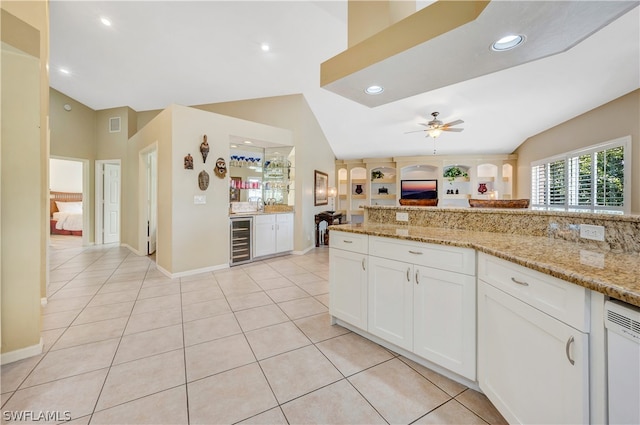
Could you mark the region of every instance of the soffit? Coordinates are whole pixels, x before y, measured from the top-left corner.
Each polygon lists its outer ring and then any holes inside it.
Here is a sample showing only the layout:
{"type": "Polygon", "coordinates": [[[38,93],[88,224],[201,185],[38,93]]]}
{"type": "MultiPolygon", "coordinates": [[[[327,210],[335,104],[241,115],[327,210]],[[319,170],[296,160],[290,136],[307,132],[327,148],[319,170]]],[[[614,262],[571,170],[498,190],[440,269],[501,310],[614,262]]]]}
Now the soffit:
{"type": "MultiPolygon", "coordinates": [[[[321,67],[321,85],[328,90],[364,105],[374,107],[537,60],[566,51],[637,6],[637,2],[623,1],[492,1],[473,19],[473,10],[463,8],[468,2],[445,2],[440,1],[429,6],[323,63],[321,67]],[[522,34],[527,37],[524,44],[510,51],[494,52],[490,47],[493,42],[508,34],[522,34]],[[384,92],[376,96],[367,95],[363,90],[370,85],[384,86],[384,92]],[[416,31],[423,26],[427,41],[415,45],[416,31]],[[450,17],[463,15],[463,19],[453,21],[450,17]],[[406,37],[397,37],[404,32],[406,37]]],[[[485,2],[474,2],[483,7],[485,2]]]]}

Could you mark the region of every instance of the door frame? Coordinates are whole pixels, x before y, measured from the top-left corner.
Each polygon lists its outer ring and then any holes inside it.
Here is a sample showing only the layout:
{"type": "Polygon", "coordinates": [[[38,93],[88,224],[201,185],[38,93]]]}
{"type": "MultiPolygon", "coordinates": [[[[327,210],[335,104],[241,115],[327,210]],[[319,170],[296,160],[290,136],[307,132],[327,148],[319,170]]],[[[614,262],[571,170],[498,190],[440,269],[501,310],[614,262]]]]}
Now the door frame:
{"type": "MultiPolygon", "coordinates": [[[[111,164],[118,165],[120,168],[122,177],[122,166],[120,159],[112,159],[110,160],[95,160],[95,201],[94,205],[95,223],[95,244],[103,244],[104,220],[103,222],[104,182],[104,164],[111,164]]],[[[122,198],[120,195],[120,206],[118,219],[120,224],[120,232],[119,243],[121,243],[122,203],[122,198]]],[[[119,193],[122,194],[122,178],[119,180],[119,193]]]]}
{"type": "Polygon", "coordinates": [[[158,150],[158,142],[156,141],[139,151],[138,166],[138,223],[138,250],[139,255],[147,255],[148,250],[147,245],[148,240],[147,229],[147,222],[149,214],[147,195],[149,190],[147,177],[148,169],[148,156],[155,151],[156,155],[156,172],[154,176],[156,183],[156,212],[156,258],[157,260],[160,248],[158,227],[158,210],[157,206],[158,194],[158,165],[159,161],[158,150]]]}
{"type": "MultiPolygon", "coordinates": [[[[78,162],[82,163],[82,202],[83,211],[90,211],[90,165],[90,160],[86,159],[62,156],[54,155],[50,155],[48,159],[54,159],[78,162]]],[[[82,246],[90,245],[89,239],[91,219],[90,214],[83,214],[83,223],[82,246]]],[[[47,175],[47,179],[48,185],[50,185],[49,180],[51,176],[47,175]]],[[[50,217],[47,217],[47,229],[49,229],[49,224],[48,222],[50,217]]],[[[49,241],[47,239],[47,245],[49,245],[49,241]]],[[[47,168],[50,174],[49,166],[47,168]]]]}

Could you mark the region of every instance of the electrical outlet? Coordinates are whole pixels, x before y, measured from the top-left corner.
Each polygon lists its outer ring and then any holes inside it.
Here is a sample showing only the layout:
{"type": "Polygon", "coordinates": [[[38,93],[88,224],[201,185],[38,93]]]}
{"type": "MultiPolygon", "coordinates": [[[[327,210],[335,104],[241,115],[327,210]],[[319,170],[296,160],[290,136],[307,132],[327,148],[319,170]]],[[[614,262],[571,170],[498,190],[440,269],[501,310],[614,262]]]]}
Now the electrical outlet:
{"type": "Polygon", "coordinates": [[[580,237],[582,238],[599,241],[604,241],[605,235],[605,227],[603,226],[590,225],[584,224],[580,224],[580,237]]]}
{"type": "Polygon", "coordinates": [[[403,221],[408,222],[408,213],[404,212],[405,213],[397,212],[396,215],[396,221],[403,221]]]}

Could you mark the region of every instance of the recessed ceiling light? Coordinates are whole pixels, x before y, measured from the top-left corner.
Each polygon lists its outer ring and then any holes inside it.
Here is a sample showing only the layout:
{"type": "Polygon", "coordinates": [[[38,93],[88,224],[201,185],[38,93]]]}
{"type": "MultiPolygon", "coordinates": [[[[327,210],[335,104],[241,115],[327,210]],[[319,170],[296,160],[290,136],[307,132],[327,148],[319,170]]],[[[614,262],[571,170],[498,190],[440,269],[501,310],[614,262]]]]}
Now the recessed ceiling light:
{"type": "Polygon", "coordinates": [[[59,72],[63,74],[68,75],[70,74],[70,71],[68,69],[64,68],[59,68],[59,72]]]}
{"type": "Polygon", "coordinates": [[[230,145],[231,148],[237,148],[238,146],[234,144],[230,145]]]}
{"type": "Polygon", "coordinates": [[[101,17],[100,20],[102,24],[106,26],[110,26],[112,25],[111,21],[107,18],[105,17],[101,17]]]}
{"type": "Polygon", "coordinates": [[[365,93],[369,94],[370,95],[376,95],[382,93],[384,90],[383,86],[373,85],[371,86],[370,86],[365,89],[365,93]]]}
{"type": "Polygon", "coordinates": [[[253,142],[246,140],[242,143],[247,144],[253,144],[251,143],[253,142]]]}
{"type": "Polygon", "coordinates": [[[270,45],[266,43],[262,43],[261,46],[261,50],[265,52],[271,51],[270,50],[270,45]]]}
{"type": "Polygon", "coordinates": [[[509,35],[501,38],[497,41],[492,44],[491,49],[495,51],[504,51],[512,49],[524,42],[525,38],[523,35],[509,35]]]}

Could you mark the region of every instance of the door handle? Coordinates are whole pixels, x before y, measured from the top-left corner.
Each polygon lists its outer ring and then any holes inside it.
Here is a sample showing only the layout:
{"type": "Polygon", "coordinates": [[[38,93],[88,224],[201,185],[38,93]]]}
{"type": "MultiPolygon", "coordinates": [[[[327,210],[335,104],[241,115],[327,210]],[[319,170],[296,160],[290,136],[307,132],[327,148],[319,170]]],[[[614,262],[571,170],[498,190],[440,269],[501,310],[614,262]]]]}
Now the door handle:
{"type": "Polygon", "coordinates": [[[574,365],[575,363],[574,359],[571,358],[570,353],[570,347],[574,342],[575,340],[573,336],[572,336],[567,340],[565,348],[566,354],[566,355],[571,365],[574,365]]]}
{"type": "Polygon", "coordinates": [[[418,255],[422,255],[423,253],[424,252],[409,250],[408,252],[412,254],[418,255]]]}
{"type": "Polygon", "coordinates": [[[418,285],[420,283],[419,280],[419,269],[417,269],[415,275],[416,284],[418,285]]]}
{"type": "Polygon", "coordinates": [[[408,268],[406,273],[407,281],[410,282],[410,268],[408,268]]]}
{"type": "Polygon", "coordinates": [[[529,286],[529,284],[527,282],[521,281],[518,280],[513,277],[511,277],[511,279],[513,282],[523,286],[529,286]]]}
{"type": "Polygon", "coordinates": [[[350,240],[349,240],[343,240],[344,243],[349,243],[350,244],[354,242],[350,240]]]}
{"type": "Polygon", "coordinates": [[[363,271],[367,270],[365,268],[365,258],[362,258],[362,262],[361,263],[363,271]]]}

